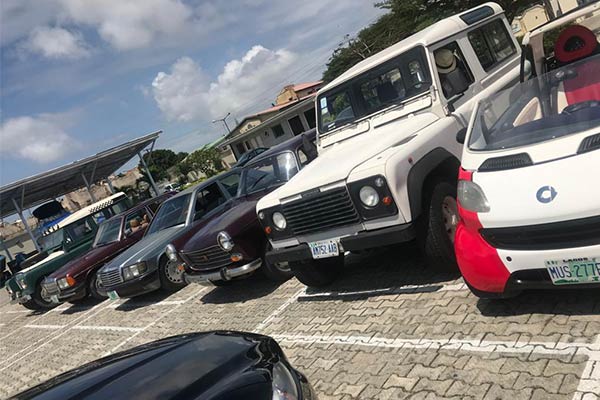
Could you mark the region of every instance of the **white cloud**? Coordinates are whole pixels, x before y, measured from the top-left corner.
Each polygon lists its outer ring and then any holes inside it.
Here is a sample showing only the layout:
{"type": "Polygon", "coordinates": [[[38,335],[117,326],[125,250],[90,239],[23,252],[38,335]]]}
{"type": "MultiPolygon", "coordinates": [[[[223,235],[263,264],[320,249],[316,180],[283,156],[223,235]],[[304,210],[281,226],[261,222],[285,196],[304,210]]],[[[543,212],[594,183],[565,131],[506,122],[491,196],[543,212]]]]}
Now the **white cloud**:
{"type": "Polygon", "coordinates": [[[67,134],[64,129],[65,121],[61,119],[62,114],[42,114],[34,117],[26,116],[11,118],[3,122],[0,126],[0,142],[3,144],[0,147],[0,154],[4,153],[3,157],[10,155],[40,163],[47,163],[62,159],[66,154],[76,147],[76,141],[67,134]]]}
{"type": "Polygon", "coordinates": [[[149,45],[161,35],[174,35],[184,32],[188,27],[193,11],[179,0],[60,0],[68,15],[74,22],[89,25],[95,27],[102,38],[119,50],[124,50],[145,47],[149,45]]]}
{"type": "Polygon", "coordinates": [[[188,57],[179,58],[172,66],[170,72],[159,72],[152,83],[152,89],[155,101],[165,116],[171,120],[189,121],[221,116],[229,112],[242,114],[250,110],[256,111],[256,107],[260,107],[261,100],[274,98],[283,85],[294,82],[286,82],[287,73],[297,58],[297,55],[285,49],[274,51],[258,45],[251,48],[241,59],[229,61],[215,81],[211,82],[198,64],[188,57]]]}
{"type": "Polygon", "coordinates": [[[40,54],[48,58],[78,58],[83,57],[89,54],[88,48],[81,35],[59,27],[38,27],[32,31],[27,41],[24,46],[27,50],[40,54]]]}

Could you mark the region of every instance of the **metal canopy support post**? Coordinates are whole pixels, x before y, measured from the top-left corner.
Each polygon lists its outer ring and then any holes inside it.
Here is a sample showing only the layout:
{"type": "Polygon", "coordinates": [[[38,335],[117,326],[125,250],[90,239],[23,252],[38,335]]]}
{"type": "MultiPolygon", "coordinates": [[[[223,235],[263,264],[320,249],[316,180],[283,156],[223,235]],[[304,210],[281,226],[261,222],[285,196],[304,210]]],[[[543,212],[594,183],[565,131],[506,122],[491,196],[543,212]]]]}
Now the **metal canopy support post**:
{"type": "Polygon", "coordinates": [[[155,196],[159,196],[160,194],[156,184],[145,161],[142,155],[141,151],[137,153],[143,166],[147,174],[150,181],[152,187],[155,193],[155,196]]]}
{"type": "Polygon", "coordinates": [[[83,179],[87,189],[88,193],[90,196],[93,203],[94,203],[97,201],[91,189],[91,187],[83,172],[82,171],[81,175],[83,179]]]}
{"type": "Polygon", "coordinates": [[[32,232],[24,215],[16,200],[13,198],[12,200],[15,208],[24,225],[24,226],[32,241],[37,251],[40,252],[42,251],[41,248],[32,232]]]}
{"type": "Polygon", "coordinates": [[[106,179],[107,185],[111,193],[111,194],[115,194],[116,192],[113,186],[109,175],[106,179]]]}

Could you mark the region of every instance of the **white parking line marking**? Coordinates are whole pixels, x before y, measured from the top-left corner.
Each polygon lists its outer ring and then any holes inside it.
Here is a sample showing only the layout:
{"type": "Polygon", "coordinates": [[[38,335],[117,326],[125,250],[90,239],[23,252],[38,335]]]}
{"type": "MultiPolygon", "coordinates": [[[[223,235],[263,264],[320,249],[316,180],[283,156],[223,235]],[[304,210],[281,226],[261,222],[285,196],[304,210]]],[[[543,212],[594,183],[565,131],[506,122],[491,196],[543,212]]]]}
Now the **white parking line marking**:
{"type": "Polygon", "coordinates": [[[8,314],[27,313],[32,313],[32,311],[30,310],[8,310],[3,312],[3,313],[8,314]]]}
{"type": "Polygon", "coordinates": [[[157,323],[163,318],[167,316],[176,310],[182,305],[188,302],[201,294],[210,288],[203,287],[197,291],[184,300],[179,304],[173,307],[159,315],[156,319],[131,336],[124,340],[116,346],[103,355],[103,357],[110,355],[114,353],[122,347],[128,343],[136,337],[144,332],[153,326],[157,323]]]}
{"type": "Polygon", "coordinates": [[[306,293],[306,289],[304,288],[299,290],[269,315],[265,320],[260,323],[254,328],[253,332],[260,333],[272,320],[278,316],[289,306],[293,303],[296,302],[299,297],[304,293],[306,293]]]}
{"type": "Polygon", "coordinates": [[[40,329],[56,330],[65,328],[67,326],[65,325],[39,325],[27,324],[29,325],[24,325],[25,328],[40,329]]]}
{"type": "Polygon", "coordinates": [[[154,303],[150,302],[144,302],[136,303],[134,302],[130,304],[128,303],[124,303],[110,304],[109,308],[115,309],[121,306],[129,307],[134,308],[139,308],[155,306],[162,306],[181,305],[185,303],[185,300],[165,300],[158,302],[154,303]]]}
{"type": "Polygon", "coordinates": [[[382,296],[395,295],[405,293],[437,292],[458,291],[469,290],[465,283],[457,283],[446,285],[441,284],[415,285],[409,285],[394,287],[360,291],[336,292],[338,291],[329,292],[309,293],[299,296],[301,298],[338,297],[370,296],[382,296]]]}
{"type": "Polygon", "coordinates": [[[586,352],[596,352],[597,343],[540,342],[519,341],[515,342],[476,340],[439,339],[419,339],[385,338],[374,336],[330,336],[308,335],[281,335],[273,334],[274,339],[282,342],[297,343],[353,345],[367,347],[412,349],[451,350],[474,352],[516,354],[553,354],[572,355],[579,351],[582,355],[586,352]]]}
{"type": "Polygon", "coordinates": [[[80,330],[104,331],[115,331],[134,332],[138,332],[144,329],[142,328],[129,327],[111,326],[89,326],[82,325],[78,326],[74,326],[73,329],[80,330]]]}
{"type": "Polygon", "coordinates": [[[594,343],[594,347],[590,349],[580,349],[578,353],[588,356],[588,360],[586,364],[575,393],[573,396],[573,400],[591,400],[600,399],[600,335],[598,335],[594,343]]]}

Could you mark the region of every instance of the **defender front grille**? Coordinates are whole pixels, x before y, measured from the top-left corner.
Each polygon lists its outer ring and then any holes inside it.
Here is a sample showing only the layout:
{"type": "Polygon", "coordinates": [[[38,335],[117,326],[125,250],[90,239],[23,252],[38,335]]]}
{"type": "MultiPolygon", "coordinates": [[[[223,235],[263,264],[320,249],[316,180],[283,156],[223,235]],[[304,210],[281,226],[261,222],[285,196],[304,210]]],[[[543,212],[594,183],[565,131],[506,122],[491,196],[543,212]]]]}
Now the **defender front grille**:
{"type": "Polygon", "coordinates": [[[115,270],[111,270],[106,272],[100,272],[99,277],[101,282],[104,287],[111,287],[123,282],[119,268],[115,270]]]}
{"type": "Polygon", "coordinates": [[[511,250],[545,250],[571,248],[582,247],[600,244],[600,217],[593,217],[567,221],[535,225],[503,228],[484,228],[480,232],[484,239],[491,245],[496,248],[511,250]]]}
{"type": "Polygon", "coordinates": [[[184,259],[191,269],[200,271],[217,269],[229,265],[231,262],[229,253],[226,252],[216,245],[196,251],[191,252],[181,253],[184,259]]]}
{"type": "Polygon", "coordinates": [[[291,229],[295,235],[308,234],[348,225],[356,224],[360,222],[360,218],[348,193],[346,187],[340,187],[313,195],[282,205],[283,209],[284,215],[291,229]]]}

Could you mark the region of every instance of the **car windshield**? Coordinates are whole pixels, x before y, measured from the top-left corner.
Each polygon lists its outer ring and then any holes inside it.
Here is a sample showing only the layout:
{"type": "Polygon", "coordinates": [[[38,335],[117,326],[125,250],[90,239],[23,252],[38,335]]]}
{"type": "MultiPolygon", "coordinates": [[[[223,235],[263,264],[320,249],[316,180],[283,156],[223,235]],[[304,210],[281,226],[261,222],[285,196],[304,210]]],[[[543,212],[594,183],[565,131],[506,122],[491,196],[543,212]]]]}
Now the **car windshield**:
{"type": "Polygon", "coordinates": [[[102,246],[103,245],[118,241],[121,229],[122,218],[117,218],[105,222],[100,225],[95,240],[94,247],[102,246]]]}
{"type": "Polygon", "coordinates": [[[254,192],[287,182],[290,179],[299,171],[297,160],[292,152],[285,152],[274,156],[263,159],[246,168],[245,172],[244,187],[244,193],[248,194],[254,192]]]}
{"type": "Polygon", "coordinates": [[[479,104],[474,120],[469,143],[469,149],[483,151],[513,148],[551,140],[598,127],[600,118],[600,54],[567,65],[535,78],[531,79],[499,93],[479,104]]]}
{"type": "Polygon", "coordinates": [[[179,196],[165,202],[160,208],[151,223],[146,234],[148,235],[170,227],[186,223],[189,210],[189,203],[192,198],[191,194],[187,194],[185,195],[179,196]]]}
{"type": "Polygon", "coordinates": [[[326,133],[335,129],[381,110],[391,105],[399,104],[406,99],[427,91],[432,83],[423,47],[416,47],[349,81],[319,96],[317,100],[318,110],[319,129],[320,133],[326,133]]]}
{"type": "Polygon", "coordinates": [[[63,231],[64,235],[64,239],[66,243],[76,243],[94,231],[93,225],[94,221],[92,216],[76,221],[64,227],[63,231]]]}

